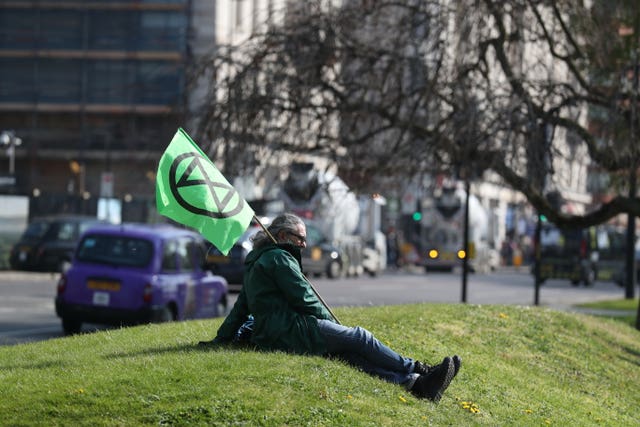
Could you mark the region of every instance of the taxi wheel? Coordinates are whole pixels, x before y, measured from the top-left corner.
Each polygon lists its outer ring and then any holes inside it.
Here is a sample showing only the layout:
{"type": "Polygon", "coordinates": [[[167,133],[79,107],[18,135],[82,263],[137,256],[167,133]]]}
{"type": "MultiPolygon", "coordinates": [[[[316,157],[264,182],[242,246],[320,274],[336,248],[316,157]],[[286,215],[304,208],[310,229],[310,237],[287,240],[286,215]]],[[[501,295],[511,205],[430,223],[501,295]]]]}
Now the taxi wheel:
{"type": "Polygon", "coordinates": [[[63,318],[62,321],[62,325],[63,331],[65,335],[70,335],[77,334],[81,331],[82,323],[79,321],[67,318],[63,318]]]}
{"type": "Polygon", "coordinates": [[[159,322],[163,323],[168,322],[174,321],[175,317],[173,312],[170,307],[166,306],[167,307],[164,307],[160,314],[159,318],[159,322]]]}

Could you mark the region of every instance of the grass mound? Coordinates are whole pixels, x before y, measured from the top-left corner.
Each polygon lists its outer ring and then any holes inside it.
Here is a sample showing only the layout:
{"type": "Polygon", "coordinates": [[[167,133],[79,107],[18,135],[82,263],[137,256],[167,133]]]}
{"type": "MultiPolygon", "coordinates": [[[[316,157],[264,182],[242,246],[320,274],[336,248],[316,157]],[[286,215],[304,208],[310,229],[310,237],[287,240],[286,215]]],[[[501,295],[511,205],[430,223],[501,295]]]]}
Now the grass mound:
{"type": "Polygon", "coordinates": [[[235,349],[201,350],[196,345],[199,340],[212,338],[222,319],[195,321],[121,329],[0,348],[0,420],[2,425],[80,425],[103,426],[177,425],[324,426],[525,425],[594,425],[637,426],[637,397],[640,393],[640,333],[627,325],[612,320],[536,308],[439,304],[421,304],[364,308],[341,308],[334,310],[344,324],[364,326],[400,353],[433,363],[457,352],[463,359],[462,369],[439,404],[415,399],[402,388],[371,377],[334,360],[277,353],[265,353],[235,349]]]}

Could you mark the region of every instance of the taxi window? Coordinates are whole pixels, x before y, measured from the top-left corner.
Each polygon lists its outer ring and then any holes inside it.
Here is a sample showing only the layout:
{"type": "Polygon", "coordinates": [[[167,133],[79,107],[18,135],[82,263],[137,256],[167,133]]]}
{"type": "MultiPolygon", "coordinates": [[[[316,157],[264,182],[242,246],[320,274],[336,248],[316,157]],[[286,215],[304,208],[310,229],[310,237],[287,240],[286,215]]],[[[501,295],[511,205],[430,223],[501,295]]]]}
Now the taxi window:
{"type": "Polygon", "coordinates": [[[151,261],[153,254],[153,246],[151,242],[145,239],[129,237],[95,234],[88,235],[80,242],[77,253],[77,258],[79,261],[95,263],[118,266],[141,267],[146,267],[151,261]]]}
{"type": "Polygon", "coordinates": [[[187,238],[183,238],[178,241],[176,246],[178,258],[181,270],[186,271],[194,271],[194,252],[192,246],[193,241],[187,238]]]}
{"type": "Polygon", "coordinates": [[[178,267],[176,255],[178,248],[178,243],[174,239],[169,241],[165,242],[163,249],[162,266],[162,271],[177,271],[178,267]]]}

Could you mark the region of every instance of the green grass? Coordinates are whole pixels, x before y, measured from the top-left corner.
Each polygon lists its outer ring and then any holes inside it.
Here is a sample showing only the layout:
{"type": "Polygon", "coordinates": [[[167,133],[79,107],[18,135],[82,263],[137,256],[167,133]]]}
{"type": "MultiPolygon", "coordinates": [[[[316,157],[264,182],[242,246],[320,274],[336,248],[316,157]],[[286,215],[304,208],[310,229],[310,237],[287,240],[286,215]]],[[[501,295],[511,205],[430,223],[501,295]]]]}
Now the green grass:
{"type": "Polygon", "coordinates": [[[319,426],[422,426],[429,425],[548,426],[637,426],[637,398],[640,394],[640,332],[620,322],[586,315],[564,313],[541,308],[447,304],[422,304],[363,308],[339,308],[334,311],[344,324],[362,325],[403,354],[430,362],[439,362],[444,355],[460,354],[464,360],[462,369],[438,405],[412,397],[400,387],[369,376],[339,362],[322,358],[234,349],[201,350],[195,345],[199,340],[211,338],[222,319],[184,322],[113,330],[0,348],[0,424],[15,426],[47,425],[118,426],[172,425],[319,426]]]}
{"type": "Polygon", "coordinates": [[[637,311],[638,306],[639,302],[638,299],[618,299],[614,300],[599,301],[587,303],[585,303],[578,306],[582,307],[607,310],[634,311],[637,311]]]}
{"type": "Polygon", "coordinates": [[[585,303],[577,306],[584,308],[598,310],[602,310],[602,314],[596,314],[596,315],[617,320],[629,325],[635,328],[639,301],[636,299],[617,299],[615,300],[610,300],[585,303]]]}

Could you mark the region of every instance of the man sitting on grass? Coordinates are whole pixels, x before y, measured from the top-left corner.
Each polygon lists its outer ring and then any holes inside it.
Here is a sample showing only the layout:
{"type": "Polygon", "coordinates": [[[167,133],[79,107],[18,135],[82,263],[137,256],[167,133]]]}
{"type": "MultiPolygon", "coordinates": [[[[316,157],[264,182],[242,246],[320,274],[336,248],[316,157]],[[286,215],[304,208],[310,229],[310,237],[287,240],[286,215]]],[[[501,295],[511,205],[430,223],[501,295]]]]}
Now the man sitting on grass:
{"type": "Polygon", "coordinates": [[[243,286],[234,306],[218,330],[215,339],[199,343],[204,346],[232,343],[251,329],[248,341],[261,350],[278,350],[300,354],[307,354],[337,357],[366,372],[396,384],[401,384],[415,396],[438,402],[460,368],[461,360],[458,356],[446,357],[439,365],[433,366],[400,355],[380,342],[366,329],[359,327],[347,327],[338,323],[316,294],[302,272],[300,250],[306,247],[306,226],[300,218],[292,214],[283,214],[274,219],[268,228],[270,235],[262,231],[253,238],[254,248],[245,261],[246,268],[243,286]]]}

